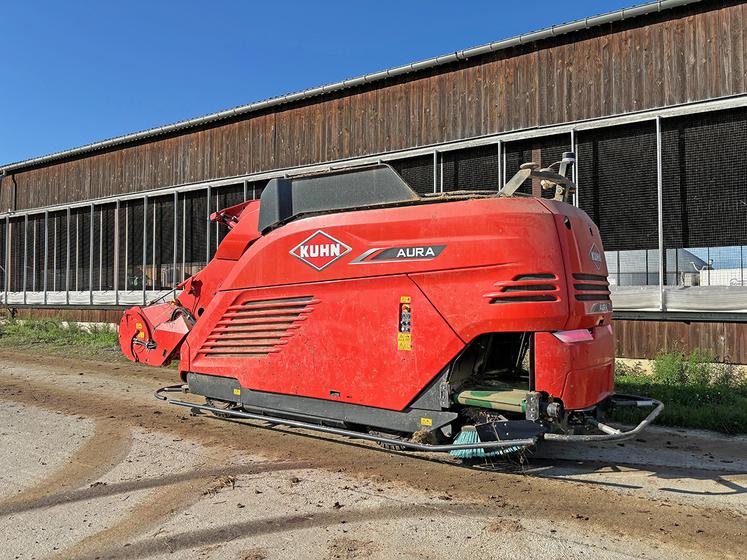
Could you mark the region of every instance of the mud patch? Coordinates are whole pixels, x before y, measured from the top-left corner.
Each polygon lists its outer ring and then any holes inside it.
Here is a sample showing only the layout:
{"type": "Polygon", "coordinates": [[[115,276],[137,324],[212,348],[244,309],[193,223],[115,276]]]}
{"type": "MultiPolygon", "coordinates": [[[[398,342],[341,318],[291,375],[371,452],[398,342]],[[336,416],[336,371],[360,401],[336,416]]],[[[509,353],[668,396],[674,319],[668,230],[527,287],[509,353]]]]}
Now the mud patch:
{"type": "Polygon", "coordinates": [[[29,504],[33,507],[42,507],[49,502],[54,502],[54,496],[85,486],[92,485],[96,480],[116,467],[128,454],[132,444],[132,440],[129,427],[121,422],[112,419],[96,420],[93,435],[67,460],[65,465],[37,484],[12,496],[0,501],[0,515],[4,515],[16,510],[15,506],[22,504],[29,504]]]}

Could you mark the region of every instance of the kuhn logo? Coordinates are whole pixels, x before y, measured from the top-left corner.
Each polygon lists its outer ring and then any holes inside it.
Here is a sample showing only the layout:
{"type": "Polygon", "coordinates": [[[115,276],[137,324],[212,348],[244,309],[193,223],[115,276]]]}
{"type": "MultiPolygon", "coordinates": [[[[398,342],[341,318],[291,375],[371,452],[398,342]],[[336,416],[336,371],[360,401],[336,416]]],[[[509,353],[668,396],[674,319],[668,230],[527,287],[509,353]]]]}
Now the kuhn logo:
{"type": "Polygon", "coordinates": [[[351,251],[351,247],[334,238],[320,229],[291,250],[290,254],[317,270],[321,271],[343,256],[351,251]]]}
{"type": "Polygon", "coordinates": [[[595,265],[597,269],[601,269],[602,259],[602,255],[598,250],[595,244],[592,244],[589,255],[591,259],[595,265]]]}

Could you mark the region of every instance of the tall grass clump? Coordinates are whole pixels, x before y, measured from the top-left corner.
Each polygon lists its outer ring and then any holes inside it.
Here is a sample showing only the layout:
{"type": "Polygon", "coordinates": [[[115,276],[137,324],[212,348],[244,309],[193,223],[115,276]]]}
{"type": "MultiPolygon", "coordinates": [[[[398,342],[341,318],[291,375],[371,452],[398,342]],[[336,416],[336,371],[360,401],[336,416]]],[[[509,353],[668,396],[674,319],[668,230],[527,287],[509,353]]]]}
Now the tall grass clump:
{"type": "Polygon", "coordinates": [[[68,349],[72,351],[79,350],[97,351],[108,350],[114,351],[118,348],[117,335],[114,330],[99,325],[89,325],[83,326],[71,321],[65,322],[59,319],[27,320],[8,319],[0,324],[0,346],[9,349],[34,347],[34,346],[52,349],[68,349]]]}
{"type": "MultiPolygon", "coordinates": [[[[659,353],[653,362],[650,376],[638,368],[618,364],[616,370],[616,392],[635,394],[651,397],[661,401],[665,404],[664,412],[657,418],[657,423],[668,426],[714,430],[728,434],[747,433],[747,381],[732,364],[714,363],[715,357],[712,352],[696,349],[688,354],[678,351],[659,353]]],[[[642,418],[642,411],[621,409],[613,412],[613,417],[621,421],[634,422],[642,418]]]]}

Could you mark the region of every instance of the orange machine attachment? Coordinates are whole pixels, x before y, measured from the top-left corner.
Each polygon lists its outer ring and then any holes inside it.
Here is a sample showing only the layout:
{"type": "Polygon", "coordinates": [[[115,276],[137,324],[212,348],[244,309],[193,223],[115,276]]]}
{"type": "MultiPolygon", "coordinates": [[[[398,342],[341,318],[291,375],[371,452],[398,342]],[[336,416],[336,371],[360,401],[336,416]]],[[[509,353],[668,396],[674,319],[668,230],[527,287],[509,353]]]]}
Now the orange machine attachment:
{"type": "Polygon", "coordinates": [[[119,341],[122,352],[129,360],[154,366],[168,365],[174,358],[178,359],[181,344],[218,290],[223,280],[243,253],[260,236],[257,230],[259,201],[250,201],[213,213],[210,217],[211,221],[225,224],[230,231],[219,247],[215,257],[203,270],[179,284],[174,290],[175,296],[172,301],[161,303],[152,302],[144,307],[136,306],[126,311],[119,324],[119,341]]]}

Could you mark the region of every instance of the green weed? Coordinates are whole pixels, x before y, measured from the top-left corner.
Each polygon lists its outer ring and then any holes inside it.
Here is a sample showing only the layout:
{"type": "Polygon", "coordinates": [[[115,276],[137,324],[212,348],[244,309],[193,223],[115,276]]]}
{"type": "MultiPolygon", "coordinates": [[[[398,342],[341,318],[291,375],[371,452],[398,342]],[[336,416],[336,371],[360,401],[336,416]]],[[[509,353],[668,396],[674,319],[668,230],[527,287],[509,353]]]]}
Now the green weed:
{"type": "MultiPolygon", "coordinates": [[[[678,351],[659,354],[653,362],[653,374],[647,375],[639,368],[618,364],[616,370],[616,391],[620,393],[636,394],[657,399],[665,403],[665,409],[656,422],[661,425],[712,430],[730,434],[747,433],[747,380],[739,376],[732,364],[716,364],[712,353],[700,350],[695,350],[688,355],[678,351]]],[[[613,412],[613,419],[630,423],[638,422],[645,414],[643,410],[619,409],[613,412]]]]}
{"type": "Polygon", "coordinates": [[[0,347],[8,349],[19,349],[35,347],[58,354],[72,354],[80,356],[107,357],[119,352],[117,333],[111,329],[94,325],[84,327],[72,321],[63,324],[62,320],[57,319],[35,320],[21,320],[9,319],[0,324],[0,347]]]}

